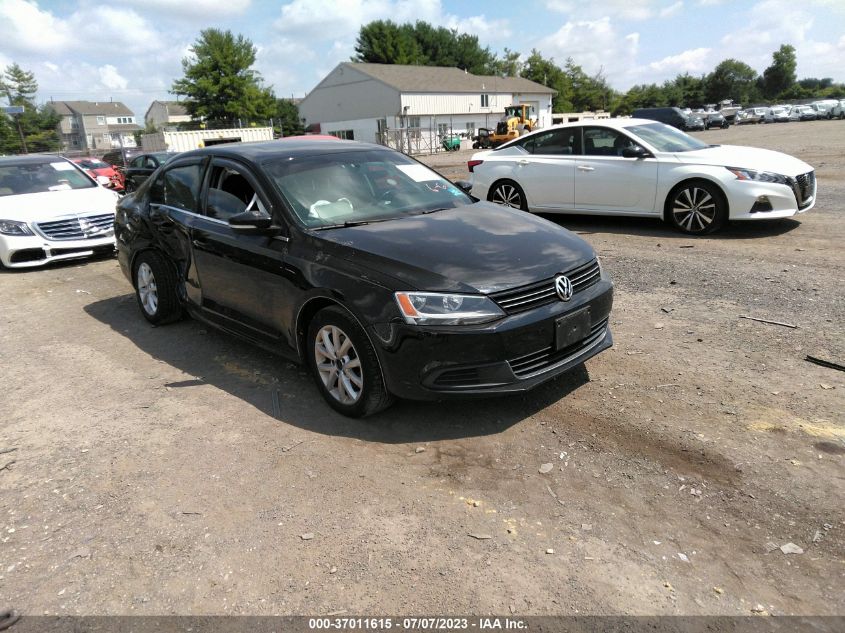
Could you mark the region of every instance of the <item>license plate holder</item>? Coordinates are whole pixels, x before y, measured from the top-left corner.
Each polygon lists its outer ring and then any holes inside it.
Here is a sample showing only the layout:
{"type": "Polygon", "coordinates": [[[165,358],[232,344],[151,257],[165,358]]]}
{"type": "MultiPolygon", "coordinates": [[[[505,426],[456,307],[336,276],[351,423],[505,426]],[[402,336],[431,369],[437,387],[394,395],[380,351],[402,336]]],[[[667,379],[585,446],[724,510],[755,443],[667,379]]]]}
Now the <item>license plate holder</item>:
{"type": "Polygon", "coordinates": [[[586,338],[590,334],[591,326],[591,320],[590,307],[588,306],[556,319],[555,324],[555,351],[560,350],[586,338]]]}

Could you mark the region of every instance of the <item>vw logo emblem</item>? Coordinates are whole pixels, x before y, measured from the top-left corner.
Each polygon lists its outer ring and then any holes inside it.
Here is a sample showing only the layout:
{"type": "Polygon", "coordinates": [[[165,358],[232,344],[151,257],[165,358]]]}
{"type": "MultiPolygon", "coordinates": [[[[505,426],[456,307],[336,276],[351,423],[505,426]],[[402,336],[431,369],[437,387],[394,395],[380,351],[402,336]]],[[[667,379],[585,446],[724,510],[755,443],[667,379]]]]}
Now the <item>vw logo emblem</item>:
{"type": "Polygon", "coordinates": [[[573,287],[569,278],[561,274],[555,277],[554,282],[555,290],[561,301],[568,302],[573,297],[573,287]]]}

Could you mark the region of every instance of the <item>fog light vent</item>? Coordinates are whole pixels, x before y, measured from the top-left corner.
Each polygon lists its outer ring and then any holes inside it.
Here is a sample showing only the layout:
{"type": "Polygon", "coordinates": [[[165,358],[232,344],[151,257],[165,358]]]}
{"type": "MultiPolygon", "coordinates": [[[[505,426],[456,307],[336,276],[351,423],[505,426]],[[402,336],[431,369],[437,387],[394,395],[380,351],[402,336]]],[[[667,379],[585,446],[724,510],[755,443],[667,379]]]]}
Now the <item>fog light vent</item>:
{"type": "Polygon", "coordinates": [[[769,211],[773,210],[771,203],[767,196],[760,196],[755,202],[750,211],[752,213],[769,211]]]}

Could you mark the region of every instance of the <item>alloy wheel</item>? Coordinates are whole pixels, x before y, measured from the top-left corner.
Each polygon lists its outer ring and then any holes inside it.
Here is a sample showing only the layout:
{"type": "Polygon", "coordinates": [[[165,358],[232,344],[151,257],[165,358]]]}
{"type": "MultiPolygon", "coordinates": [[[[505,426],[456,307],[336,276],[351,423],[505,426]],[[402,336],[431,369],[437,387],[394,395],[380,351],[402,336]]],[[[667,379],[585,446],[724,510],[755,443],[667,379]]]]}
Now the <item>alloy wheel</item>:
{"type": "Polygon", "coordinates": [[[711,194],[701,187],[688,187],[678,192],[673,201],[672,210],[676,224],[687,232],[696,233],[706,231],[716,218],[718,211],[716,202],[711,194]]]}
{"type": "Polygon", "coordinates": [[[519,191],[514,185],[503,183],[498,186],[494,191],[491,200],[495,203],[503,205],[508,207],[520,209],[522,205],[521,195],[519,191]]]}
{"type": "Polygon", "coordinates": [[[137,272],[137,284],[140,301],[143,308],[150,316],[154,316],[158,309],[158,294],[156,281],[152,269],[146,262],[142,262],[139,266],[137,272]]]}
{"type": "Polygon", "coordinates": [[[363,374],[360,358],[349,336],[341,329],[334,325],[326,325],[317,332],[314,345],[315,365],[324,386],[334,399],[345,405],[355,404],[361,397],[364,385],[363,374]]]}

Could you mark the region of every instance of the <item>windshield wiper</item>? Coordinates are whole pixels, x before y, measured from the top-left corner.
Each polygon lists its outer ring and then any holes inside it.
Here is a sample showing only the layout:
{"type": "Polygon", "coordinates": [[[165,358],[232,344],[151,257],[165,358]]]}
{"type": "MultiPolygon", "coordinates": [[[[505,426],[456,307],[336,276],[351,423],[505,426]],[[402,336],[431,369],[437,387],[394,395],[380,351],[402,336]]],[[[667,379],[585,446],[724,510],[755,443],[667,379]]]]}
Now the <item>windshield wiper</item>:
{"type": "Polygon", "coordinates": [[[340,228],[345,228],[365,225],[373,223],[388,221],[397,218],[381,218],[377,219],[348,221],[341,223],[322,225],[317,227],[313,227],[314,230],[320,230],[340,228]]]}
{"type": "Polygon", "coordinates": [[[455,208],[456,207],[442,207],[438,208],[430,209],[422,211],[412,215],[424,215],[455,208]]]}

